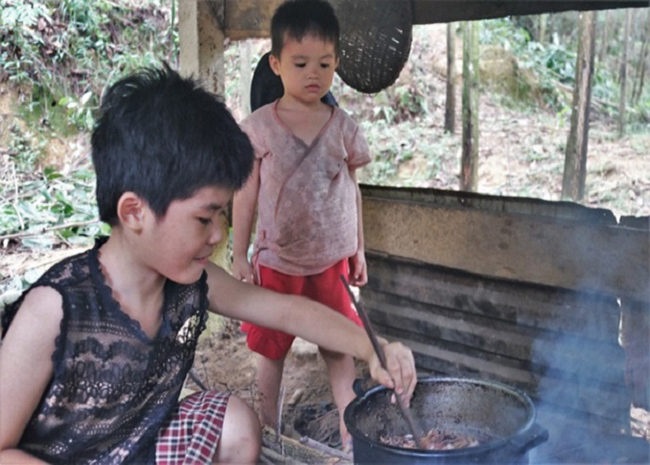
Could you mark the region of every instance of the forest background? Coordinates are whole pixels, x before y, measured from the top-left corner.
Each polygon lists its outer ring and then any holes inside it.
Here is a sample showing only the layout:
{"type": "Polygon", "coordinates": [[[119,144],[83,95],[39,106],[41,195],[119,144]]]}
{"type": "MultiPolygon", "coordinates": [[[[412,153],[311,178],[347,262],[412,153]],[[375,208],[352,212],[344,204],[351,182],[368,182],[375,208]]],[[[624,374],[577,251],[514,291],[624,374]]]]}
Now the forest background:
{"type": "MultiPolygon", "coordinates": [[[[163,61],[178,67],[177,3],[172,0],[44,0],[0,0],[0,271],[0,292],[22,290],[42,273],[43,267],[81,247],[88,247],[97,235],[108,233],[107,226],[98,222],[94,197],[94,177],[89,155],[89,136],[102,91],[110,83],[141,66],[158,65],[163,61]]],[[[478,193],[560,200],[576,63],[579,13],[569,12],[549,15],[513,17],[480,21],[479,181],[478,193]]],[[[616,215],[648,216],[650,210],[650,85],[644,85],[649,64],[650,9],[598,11],[597,15],[595,69],[592,94],[585,197],[580,202],[586,206],[611,209],[616,215]],[[627,102],[621,114],[621,94],[627,102]],[[626,85],[622,87],[621,75],[627,75],[626,85]]],[[[411,54],[398,80],[391,87],[372,95],[358,93],[336,78],[332,91],[342,107],[360,122],[376,159],[359,174],[363,183],[459,190],[461,150],[460,123],[453,134],[444,129],[447,42],[445,25],[414,26],[411,54]]],[[[226,47],[226,78],[224,99],[239,121],[248,113],[249,78],[260,56],[270,47],[267,39],[228,43],[226,47]]],[[[462,37],[459,22],[451,27],[456,38],[457,117],[460,121],[460,81],[462,77],[462,37]]]]}

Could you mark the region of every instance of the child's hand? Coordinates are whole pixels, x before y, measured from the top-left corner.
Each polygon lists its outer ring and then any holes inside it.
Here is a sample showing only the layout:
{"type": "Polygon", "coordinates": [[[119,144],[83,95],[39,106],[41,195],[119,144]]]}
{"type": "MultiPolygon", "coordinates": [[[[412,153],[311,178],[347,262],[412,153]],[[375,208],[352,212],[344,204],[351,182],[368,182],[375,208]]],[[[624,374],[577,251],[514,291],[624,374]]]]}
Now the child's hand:
{"type": "Polygon", "coordinates": [[[396,392],[400,395],[407,408],[410,404],[410,400],[417,383],[417,377],[413,355],[411,350],[399,342],[382,344],[386,357],[388,372],[382,368],[378,357],[374,353],[369,364],[370,372],[373,379],[396,392]]]}
{"type": "Polygon", "coordinates": [[[367,268],[364,250],[360,250],[349,259],[350,272],[349,279],[349,283],[354,286],[359,287],[365,285],[368,281],[367,268]]]}
{"type": "Polygon", "coordinates": [[[239,257],[233,256],[232,272],[232,276],[241,281],[244,281],[253,284],[254,282],[254,277],[252,267],[250,263],[246,257],[239,257]]]}

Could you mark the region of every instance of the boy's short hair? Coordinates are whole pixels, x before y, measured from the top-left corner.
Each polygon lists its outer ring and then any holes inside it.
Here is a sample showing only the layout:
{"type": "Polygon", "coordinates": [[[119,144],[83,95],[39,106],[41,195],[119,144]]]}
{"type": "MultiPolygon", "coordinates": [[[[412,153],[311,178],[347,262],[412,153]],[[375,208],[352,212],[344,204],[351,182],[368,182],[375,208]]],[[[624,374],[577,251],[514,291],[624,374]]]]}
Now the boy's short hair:
{"type": "Polygon", "coordinates": [[[189,198],[199,189],[210,186],[239,189],[247,179],[252,169],[253,149],[249,139],[240,128],[222,101],[202,88],[192,78],[184,78],[165,64],[162,69],[146,68],[122,79],[109,88],[102,99],[99,116],[91,138],[92,158],[96,173],[96,195],[101,220],[112,225],[118,224],[117,203],[123,192],[131,191],[143,198],[158,217],[164,216],[171,202],[189,198]]]}
{"type": "Polygon", "coordinates": [[[326,0],[288,0],[277,8],[271,20],[271,36],[272,44],[271,53],[279,59],[284,44],[285,36],[296,41],[301,41],[306,35],[314,35],[323,40],[334,44],[336,56],[339,56],[339,37],[340,29],[338,20],[332,7],[326,0]]]}

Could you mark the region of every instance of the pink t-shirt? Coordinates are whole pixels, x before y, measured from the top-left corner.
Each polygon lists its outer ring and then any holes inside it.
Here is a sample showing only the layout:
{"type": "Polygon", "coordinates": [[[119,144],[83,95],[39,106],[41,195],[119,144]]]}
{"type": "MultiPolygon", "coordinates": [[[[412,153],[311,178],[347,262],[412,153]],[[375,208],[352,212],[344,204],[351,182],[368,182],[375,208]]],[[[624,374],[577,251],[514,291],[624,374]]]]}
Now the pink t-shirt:
{"type": "Polygon", "coordinates": [[[352,256],[358,248],[356,188],[349,171],[367,164],[371,160],[368,145],[357,124],[341,109],[334,107],[331,118],[309,147],[291,132],[278,117],[276,109],[277,101],[259,108],[240,124],[251,140],[256,156],[260,161],[260,185],[258,197],[258,216],[256,229],[255,250],[258,263],[290,275],[306,275],[317,274],[344,258],[352,256]]]}

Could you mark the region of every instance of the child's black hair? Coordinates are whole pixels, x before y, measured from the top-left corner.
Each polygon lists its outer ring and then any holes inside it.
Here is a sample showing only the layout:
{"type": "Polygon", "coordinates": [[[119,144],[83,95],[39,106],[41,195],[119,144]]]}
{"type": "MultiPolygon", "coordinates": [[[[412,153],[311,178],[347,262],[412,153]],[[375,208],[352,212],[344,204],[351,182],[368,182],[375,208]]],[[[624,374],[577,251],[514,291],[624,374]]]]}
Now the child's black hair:
{"type": "Polygon", "coordinates": [[[332,7],[326,0],[288,0],[277,8],[271,20],[271,34],[272,46],[271,53],[279,59],[284,44],[285,36],[296,41],[301,41],[306,35],[314,35],[323,40],[334,44],[336,56],[339,56],[339,37],[340,29],[338,20],[332,7]]]}
{"type": "Polygon", "coordinates": [[[165,64],[163,68],[146,68],[122,79],[109,88],[102,99],[100,114],[92,135],[92,157],[97,179],[96,194],[101,220],[112,225],[117,225],[117,202],[124,192],[131,191],[143,198],[158,217],[164,216],[171,202],[189,198],[199,189],[210,186],[239,189],[247,179],[252,169],[253,149],[249,139],[240,128],[224,104],[217,96],[206,91],[192,78],[184,78],[165,64]]]}

